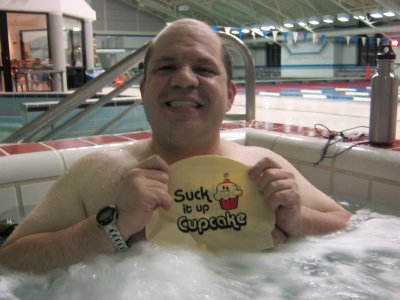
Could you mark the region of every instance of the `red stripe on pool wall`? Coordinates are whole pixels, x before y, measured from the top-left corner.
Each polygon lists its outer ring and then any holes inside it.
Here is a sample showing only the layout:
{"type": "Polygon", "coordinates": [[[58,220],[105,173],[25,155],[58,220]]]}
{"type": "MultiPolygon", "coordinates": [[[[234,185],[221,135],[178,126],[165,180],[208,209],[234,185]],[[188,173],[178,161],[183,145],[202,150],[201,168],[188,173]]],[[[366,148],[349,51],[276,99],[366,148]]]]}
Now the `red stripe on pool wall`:
{"type": "Polygon", "coordinates": [[[82,140],[97,144],[98,145],[113,143],[126,142],[127,140],[128,139],[115,135],[105,135],[103,136],[94,136],[81,138],[82,140]]]}
{"type": "Polygon", "coordinates": [[[11,155],[18,154],[30,153],[34,152],[49,151],[50,149],[41,144],[37,143],[25,143],[27,144],[21,143],[23,144],[3,145],[1,148],[6,152],[11,155]]]}
{"type": "Polygon", "coordinates": [[[400,140],[395,140],[393,144],[390,146],[378,146],[378,147],[386,149],[392,149],[390,150],[400,151],[400,140]]]}
{"type": "Polygon", "coordinates": [[[141,140],[139,139],[144,139],[148,138],[152,136],[152,132],[150,131],[145,131],[141,132],[127,133],[122,134],[118,134],[119,136],[126,137],[132,139],[141,140]]]}
{"type": "MultiPolygon", "coordinates": [[[[74,148],[89,147],[93,146],[93,144],[104,144],[124,142],[131,140],[139,140],[148,138],[152,136],[151,131],[145,131],[141,132],[138,132],[110,135],[85,137],[46,141],[40,143],[14,144],[8,144],[0,145],[0,156],[37,152],[44,151],[48,151],[52,148],[57,150],[74,148]]],[[[325,139],[316,133],[315,128],[276,123],[272,123],[260,121],[253,121],[249,122],[241,121],[236,121],[234,122],[226,122],[222,124],[221,129],[223,130],[245,128],[252,128],[287,134],[294,134],[325,139]]],[[[369,145],[371,146],[391,150],[400,151],[400,140],[396,140],[391,146],[383,146],[369,145]]],[[[364,137],[356,142],[368,141],[368,137],[364,137]]]]}
{"type": "Polygon", "coordinates": [[[73,138],[69,139],[65,139],[57,140],[46,141],[42,142],[42,143],[51,147],[58,150],[64,149],[75,148],[79,148],[84,147],[93,146],[93,144],[89,142],[77,138],[71,139],[73,138]]]}

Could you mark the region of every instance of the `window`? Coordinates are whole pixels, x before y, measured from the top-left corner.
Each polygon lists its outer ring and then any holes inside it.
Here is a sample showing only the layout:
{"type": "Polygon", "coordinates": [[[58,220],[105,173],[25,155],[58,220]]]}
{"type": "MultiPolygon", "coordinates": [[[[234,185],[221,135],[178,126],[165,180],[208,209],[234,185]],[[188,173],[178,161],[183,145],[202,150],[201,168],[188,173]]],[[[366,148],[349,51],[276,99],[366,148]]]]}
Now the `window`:
{"type": "Polygon", "coordinates": [[[83,54],[82,31],[82,23],[80,20],[68,17],[64,17],[64,45],[66,52],[66,62],[67,66],[80,67],[84,66],[83,58],[83,54]]]}

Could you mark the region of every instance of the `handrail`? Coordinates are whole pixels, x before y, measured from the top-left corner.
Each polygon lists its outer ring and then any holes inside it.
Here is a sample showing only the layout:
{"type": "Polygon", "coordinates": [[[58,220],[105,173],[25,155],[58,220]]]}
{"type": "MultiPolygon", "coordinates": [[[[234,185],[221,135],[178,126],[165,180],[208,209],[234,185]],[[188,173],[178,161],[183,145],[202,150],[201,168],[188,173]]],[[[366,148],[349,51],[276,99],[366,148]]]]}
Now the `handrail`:
{"type": "MultiPolygon", "coordinates": [[[[41,140],[45,140],[54,138],[59,134],[65,131],[66,129],[75,124],[79,121],[83,119],[93,112],[98,108],[103,106],[109,102],[112,99],[120,94],[132,85],[134,81],[141,77],[140,73],[134,76],[127,81],[121,86],[116,88],[108,94],[103,96],[99,98],[97,102],[91,104],[85,109],[78,113],[62,124],[55,128],[50,132],[41,137],[41,140]]],[[[28,136],[25,140],[29,140],[33,136],[28,136]]]]}
{"type": "Polygon", "coordinates": [[[134,108],[140,104],[140,102],[138,101],[133,104],[129,106],[119,114],[113,118],[95,132],[95,135],[100,135],[102,134],[120,120],[124,117],[134,108]]]}
{"type": "Polygon", "coordinates": [[[245,45],[243,41],[236,37],[230,34],[223,32],[218,32],[221,37],[230,45],[234,47],[238,50],[242,57],[244,61],[245,65],[245,80],[246,102],[246,110],[245,114],[232,114],[226,115],[225,119],[230,120],[237,120],[244,116],[247,122],[255,120],[255,104],[256,72],[255,65],[249,48],[245,45]]]}
{"type": "MultiPolygon", "coordinates": [[[[134,52],[118,62],[105,72],[104,72],[97,77],[91,80],[61,101],[51,109],[45,112],[5,139],[3,142],[7,143],[20,142],[26,141],[27,137],[32,138],[41,131],[64,116],[67,113],[71,111],[83,103],[89,98],[96,93],[98,89],[103,87],[111,82],[121,74],[125,72],[140,61],[144,56],[149,43],[146,43],[134,52]]],[[[120,92],[121,92],[129,88],[130,86],[126,84],[120,87],[120,92]]]]}
{"type": "MultiPolygon", "coordinates": [[[[2,142],[7,143],[23,142],[33,140],[36,135],[46,128],[53,125],[65,115],[83,103],[89,98],[96,93],[97,90],[108,84],[117,77],[128,70],[143,58],[150,42],[148,42],[101,74],[88,82],[51,109],[42,114],[8,137],[2,142]]],[[[230,114],[226,116],[226,120],[236,120],[245,118],[247,122],[255,119],[255,76],[256,72],[254,62],[247,46],[239,39],[232,35],[223,32],[219,32],[220,37],[229,45],[232,46],[240,52],[245,64],[246,114],[230,114]]],[[[51,138],[62,131],[80,118],[84,117],[88,113],[82,113],[79,117],[73,118],[73,121],[68,121],[56,128],[54,134],[52,131],[44,136],[47,138],[51,138]]],[[[131,86],[131,79],[123,85],[117,88],[109,94],[100,99],[102,104],[107,99],[109,100],[113,97],[127,89],[131,86]]],[[[92,104],[85,109],[93,110],[92,104]]]]}

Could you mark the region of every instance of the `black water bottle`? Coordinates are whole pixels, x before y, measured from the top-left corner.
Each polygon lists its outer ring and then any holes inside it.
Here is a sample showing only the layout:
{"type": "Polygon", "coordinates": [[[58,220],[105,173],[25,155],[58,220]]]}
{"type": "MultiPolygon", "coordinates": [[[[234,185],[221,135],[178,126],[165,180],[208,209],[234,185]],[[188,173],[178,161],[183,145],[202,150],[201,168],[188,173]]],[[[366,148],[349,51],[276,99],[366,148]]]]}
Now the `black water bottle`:
{"type": "Polygon", "coordinates": [[[371,79],[371,97],[370,114],[369,139],[372,144],[390,145],[394,142],[396,135],[397,102],[398,94],[399,79],[394,72],[394,68],[396,55],[390,45],[382,45],[377,54],[377,65],[376,72],[371,79]]]}

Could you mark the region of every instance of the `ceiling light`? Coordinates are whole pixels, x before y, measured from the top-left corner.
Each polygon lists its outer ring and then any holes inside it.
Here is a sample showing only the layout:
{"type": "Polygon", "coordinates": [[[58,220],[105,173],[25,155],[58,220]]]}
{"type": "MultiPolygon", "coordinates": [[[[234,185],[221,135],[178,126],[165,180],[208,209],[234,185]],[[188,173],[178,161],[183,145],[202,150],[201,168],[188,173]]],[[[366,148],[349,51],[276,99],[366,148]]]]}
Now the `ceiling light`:
{"type": "Polygon", "coordinates": [[[365,20],[366,18],[364,13],[360,11],[357,11],[353,13],[353,18],[359,20],[365,20]]]}
{"type": "Polygon", "coordinates": [[[329,15],[326,15],[322,17],[323,21],[324,22],[329,24],[334,22],[334,20],[333,16],[329,15]]]}
{"type": "Polygon", "coordinates": [[[252,33],[255,33],[261,36],[263,36],[263,32],[259,29],[261,28],[257,28],[256,27],[252,28],[252,33]]]}
{"type": "Polygon", "coordinates": [[[297,19],[296,21],[298,25],[303,26],[301,27],[306,27],[307,25],[306,21],[303,19],[297,19]]]}
{"type": "Polygon", "coordinates": [[[372,16],[370,17],[377,18],[382,18],[383,16],[381,10],[377,9],[373,9],[370,14],[372,16]]]}
{"type": "Polygon", "coordinates": [[[245,28],[243,28],[242,31],[242,33],[248,33],[251,31],[249,29],[245,28]]]}
{"type": "Polygon", "coordinates": [[[318,25],[320,21],[320,19],[316,17],[310,17],[309,19],[309,23],[313,25],[318,25]]]}
{"type": "Polygon", "coordinates": [[[383,14],[387,17],[394,17],[395,15],[396,14],[392,11],[388,10],[389,11],[385,11],[383,14]]]}
{"type": "Polygon", "coordinates": [[[337,19],[342,22],[346,22],[349,21],[349,14],[345,13],[341,13],[337,14],[337,19]]]}
{"type": "Polygon", "coordinates": [[[267,31],[272,30],[276,29],[275,28],[275,26],[273,25],[265,25],[261,27],[261,30],[267,31]]]}
{"type": "Polygon", "coordinates": [[[285,27],[289,28],[293,28],[294,26],[294,24],[292,20],[285,20],[283,24],[285,27]]]}

